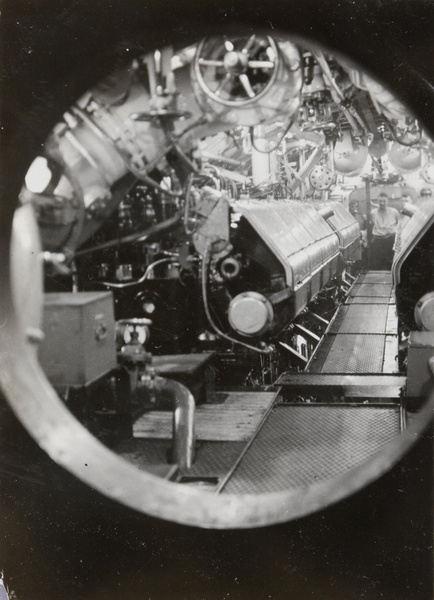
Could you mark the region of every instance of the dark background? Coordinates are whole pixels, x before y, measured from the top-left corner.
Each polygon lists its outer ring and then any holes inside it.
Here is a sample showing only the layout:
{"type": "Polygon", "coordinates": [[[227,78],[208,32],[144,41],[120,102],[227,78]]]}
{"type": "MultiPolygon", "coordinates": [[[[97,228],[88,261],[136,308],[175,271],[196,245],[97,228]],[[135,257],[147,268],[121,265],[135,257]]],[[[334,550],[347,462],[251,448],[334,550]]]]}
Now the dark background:
{"type": "MultiPolygon", "coordinates": [[[[168,523],[136,513],[107,500],[52,463],[37,447],[0,397],[0,570],[19,600],[161,600],[279,600],[432,600],[432,434],[426,433],[403,460],[384,477],[352,497],[311,516],[286,524],[245,531],[207,531],[168,523]]],[[[6,277],[9,222],[15,199],[26,170],[48,132],[65,108],[118,61],[168,43],[183,44],[193,41],[203,33],[230,26],[248,33],[257,26],[272,34],[276,29],[310,38],[348,55],[389,84],[415,111],[434,135],[434,6],[432,1],[406,0],[286,0],[266,0],[258,4],[245,0],[115,0],[74,0],[40,1],[4,0],[1,5],[1,157],[0,180],[1,201],[0,240],[2,255],[2,304],[7,305],[6,277]]]]}

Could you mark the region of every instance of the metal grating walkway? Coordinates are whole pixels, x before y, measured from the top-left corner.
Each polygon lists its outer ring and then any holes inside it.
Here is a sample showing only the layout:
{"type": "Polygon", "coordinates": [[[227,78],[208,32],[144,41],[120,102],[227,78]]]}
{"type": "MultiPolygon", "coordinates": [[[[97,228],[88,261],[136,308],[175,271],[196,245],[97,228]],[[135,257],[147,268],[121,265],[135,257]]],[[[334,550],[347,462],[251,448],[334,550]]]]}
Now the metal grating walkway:
{"type": "Polygon", "coordinates": [[[314,373],[336,373],[349,374],[368,373],[375,374],[399,372],[397,360],[398,350],[397,320],[393,295],[391,273],[379,271],[362,274],[349,291],[346,302],[338,311],[325,336],[308,366],[307,371],[314,373]]]}
{"type": "Polygon", "coordinates": [[[222,489],[222,493],[240,494],[246,493],[257,494],[297,488],[340,475],[360,464],[379,450],[399,433],[399,411],[396,407],[382,408],[364,406],[324,406],[306,405],[300,406],[280,405],[273,410],[257,437],[227,483],[222,489]]]}
{"type": "Polygon", "coordinates": [[[197,406],[197,426],[198,440],[196,458],[191,469],[174,472],[167,462],[171,433],[171,414],[155,411],[137,420],[134,430],[136,437],[122,448],[123,457],[139,467],[186,485],[198,486],[211,493],[236,494],[260,494],[303,487],[339,476],[359,465],[380,450],[400,432],[402,414],[399,399],[406,379],[398,373],[396,357],[398,347],[396,318],[390,273],[368,272],[360,277],[349,290],[346,301],[339,309],[305,371],[300,373],[283,373],[276,383],[281,391],[243,392],[227,392],[221,404],[197,406]]]}
{"type": "Polygon", "coordinates": [[[256,494],[296,488],[341,475],[360,464],[378,451],[400,432],[400,395],[406,380],[398,374],[397,356],[398,352],[397,322],[390,272],[369,272],[361,275],[348,292],[346,302],[340,307],[304,373],[283,373],[275,384],[282,386],[281,395],[285,403],[275,406],[271,413],[226,481],[220,485],[220,493],[240,494],[245,493],[256,494]],[[385,398],[383,405],[373,405],[373,399],[385,398]],[[355,398],[356,402],[349,406],[347,398],[355,398]],[[312,394],[310,403],[303,399],[312,394]]]}
{"type": "Polygon", "coordinates": [[[382,399],[399,398],[406,383],[406,377],[402,375],[390,374],[361,374],[353,375],[347,374],[313,373],[304,372],[300,373],[283,373],[275,384],[281,386],[281,398],[295,397],[304,393],[327,398],[331,397],[338,398],[359,398],[382,399]]]}

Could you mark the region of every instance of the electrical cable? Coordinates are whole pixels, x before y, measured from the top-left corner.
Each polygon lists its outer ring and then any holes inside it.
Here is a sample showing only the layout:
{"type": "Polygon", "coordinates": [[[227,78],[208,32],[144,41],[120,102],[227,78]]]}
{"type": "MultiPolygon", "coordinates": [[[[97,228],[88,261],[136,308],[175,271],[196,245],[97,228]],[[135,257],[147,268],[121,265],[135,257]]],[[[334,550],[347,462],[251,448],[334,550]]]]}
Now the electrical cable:
{"type": "Polygon", "coordinates": [[[156,266],[167,263],[180,265],[177,262],[170,258],[164,258],[153,262],[149,265],[145,271],[144,275],[137,280],[132,282],[122,283],[115,283],[103,281],[96,281],[93,283],[116,289],[122,289],[135,286],[140,284],[144,282],[149,276],[156,266]]]}
{"type": "Polygon", "coordinates": [[[285,137],[289,130],[292,126],[294,124],[296,115],[293,115],[290,119],[288,124],[285,128],[278,142],[274,146],[274,147],[268,150],[262,150],[257,147],[255,143],[253,133],[254,129],[252,126],[250,129],[250,135],[252,147],[258,152],[264,154],[269,154],[277,150],[283,141],[285,137]]]}

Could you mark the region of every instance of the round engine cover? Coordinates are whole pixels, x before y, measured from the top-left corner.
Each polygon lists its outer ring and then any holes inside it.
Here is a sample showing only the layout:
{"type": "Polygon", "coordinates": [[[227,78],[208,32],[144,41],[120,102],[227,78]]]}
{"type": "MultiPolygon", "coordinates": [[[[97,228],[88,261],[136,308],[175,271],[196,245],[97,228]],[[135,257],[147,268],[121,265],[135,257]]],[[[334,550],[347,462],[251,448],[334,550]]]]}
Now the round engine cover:
{"type": "Polygon", "coordinates": [[[429,292],[420,299],[416,305],[414,313],[417,326],[421,329],[425,331],[434,331],[434,292],[429,292]]]}
{"type": "Polygon", "coordinates": [[[228,311],[228,316],[231,327],[239,334],[244,336],[251,337],[259,335],[268,329],[271,325],[274,317],[274,313],[272,305],[264,296],[256,292],[250,291],[238,295],[231,301],[228,311]]]}
{"type": "Polygon", "coordinates": [[[400,173],[408,173],[416,170],[421,167],[421,150],[407,146],[394,142],[389,150],[388,155],[389,160],[393,167],[400,173]]]}

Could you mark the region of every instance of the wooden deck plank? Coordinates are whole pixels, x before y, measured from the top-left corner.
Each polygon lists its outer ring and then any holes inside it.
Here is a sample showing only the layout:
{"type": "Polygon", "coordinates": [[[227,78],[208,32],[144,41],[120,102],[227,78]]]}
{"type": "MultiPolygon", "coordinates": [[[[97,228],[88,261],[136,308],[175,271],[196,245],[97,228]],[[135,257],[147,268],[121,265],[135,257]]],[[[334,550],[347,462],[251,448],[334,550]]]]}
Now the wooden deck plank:
{"type": "MultiPolygon", "coordinates": [[[[197,407],[195,424],[197,440],[205,441],[248,441],[259,426],[264,415],[276,397],[276,392],[228,392],[225,402],[221,404],[215,404],[201,405],[197,407]]],[[[133,426],[133,434],[136,438],[159,439],[168,439],[172,437],[172,413],[168,411],[151,411],[138,418],[133,426]]]]}

